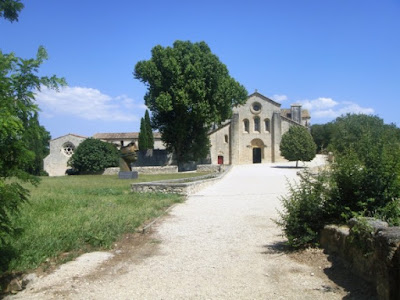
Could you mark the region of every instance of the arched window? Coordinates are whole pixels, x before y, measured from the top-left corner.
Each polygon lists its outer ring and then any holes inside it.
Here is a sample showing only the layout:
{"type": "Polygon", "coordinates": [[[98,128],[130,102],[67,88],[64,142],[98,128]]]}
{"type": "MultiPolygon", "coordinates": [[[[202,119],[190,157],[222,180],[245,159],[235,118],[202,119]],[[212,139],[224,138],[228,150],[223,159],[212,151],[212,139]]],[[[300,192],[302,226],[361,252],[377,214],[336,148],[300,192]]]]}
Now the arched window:
{"type": "Polygon", "coordinates": [[[227,133],[224,137],[225,143],[228,143],[229,139],[228,140],[228,136],[227,133]]]}
{"type": "Polygon", "coordinates": [[[254,120],[254,131],[256,132],[260,132],[260,119],[259,117],[255,117],[254,120]]]}
{"type": "Polygon", "coordinates": [[[270,132],[270,118],[269,120],[268,118],[264,120],[265,130],[266,132],[270,132]]]}
{"type": "Polygon", "coordinates": [[[248,119],[244,119],[243,121],[244,127],[244,132],[250,133],[249,132],[249,120],[248,119]]]}

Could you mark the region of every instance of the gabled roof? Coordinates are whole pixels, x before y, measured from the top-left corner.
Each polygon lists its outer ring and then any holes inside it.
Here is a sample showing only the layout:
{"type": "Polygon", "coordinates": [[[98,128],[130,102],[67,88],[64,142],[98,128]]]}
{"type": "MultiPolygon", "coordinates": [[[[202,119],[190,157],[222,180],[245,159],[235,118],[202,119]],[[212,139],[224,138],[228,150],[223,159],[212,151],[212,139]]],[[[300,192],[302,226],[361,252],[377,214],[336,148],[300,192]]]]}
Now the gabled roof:
{"type": "Polygon", "coordinates": [[[72,136],[85,139],[88,137],[79,135],[75,134],[72,134],[71,133],[64,135],[53,139],[50,141],[52,141],[68,136],[72,136]]]}
{"type": "MultiPolygon", "coordinates": [[[[128,132],[124,133],[95,133],[97,134],[93,135],[93,138],[100,139],[106,139],[104,140],[114,139],[118,140],[125,139],[138,139],[139,135],[139,132],[128,132]]],[[[153,137],[156,138],[161,138],[161,134],[158,132],[153,132],[153,137]]]]}
{"type": "Polygon", "coordinates": [[[255,93],[249,95],[248,98],[248,99],[253,96],[255,96],[264,100],[265,101],[266,101],[278,107],[281,107],[281,104],[276,102],[273,100],[263,95],[256,91],[257,92],[253,92],[255,93]]]}

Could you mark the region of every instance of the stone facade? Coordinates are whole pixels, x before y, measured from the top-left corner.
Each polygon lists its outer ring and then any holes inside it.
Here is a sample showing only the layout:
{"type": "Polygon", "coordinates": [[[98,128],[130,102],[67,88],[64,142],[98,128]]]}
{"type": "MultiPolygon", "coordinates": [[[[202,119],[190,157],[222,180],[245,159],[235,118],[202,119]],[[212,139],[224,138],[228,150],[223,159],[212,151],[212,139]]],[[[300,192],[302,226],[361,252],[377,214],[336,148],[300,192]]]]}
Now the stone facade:
{"type": "Polygon", "coordinates": [[[44,160],[44,170],[51,176],[64,176],[67,169],[67,163],[69,159],[72,155],[79,144],[88,137],[85,137],[73,134],[68,134],[55,139],[50,141],[50,153],[44,160]]]}
{"type": "Polygon", "coordinates": [[[275,162],[284,160],[280,154],[279,147],[282,135],[289,130],[290,126],[308,126],[310,123],[310,117],[307,110],[302,110],[299,104],[292,105],[291,109],[282,109],[280,104],[264,96],[257,92],[249,96],[245,104],[234,109],[232,119],[227,121],[218,128],[212,131],[209,136],[211,145],[210,154],[211,164],[243,164],[275,162]]]}

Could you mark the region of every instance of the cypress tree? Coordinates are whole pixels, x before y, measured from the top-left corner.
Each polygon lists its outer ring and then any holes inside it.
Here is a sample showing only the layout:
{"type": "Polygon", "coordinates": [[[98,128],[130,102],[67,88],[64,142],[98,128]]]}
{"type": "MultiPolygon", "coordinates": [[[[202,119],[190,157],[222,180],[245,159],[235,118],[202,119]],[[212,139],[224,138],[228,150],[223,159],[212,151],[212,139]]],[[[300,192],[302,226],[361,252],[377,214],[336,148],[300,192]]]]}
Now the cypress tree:
{"type": "Polygon", "coordinates": [[[139,145],[139,150],[147,150],[148,148],[148,140],[147,127],[146,127],[144,118],[141,118],[140,132],[139,135],[138,139],[139,145]]]}
{"type": "Polygon", "coordinates": [[[151,125],[150,120],[148,109],[147,111],[146,109],[144,121],[146,127],[147,135],[147,149],[154,149],[154,139],[151,125]]]}

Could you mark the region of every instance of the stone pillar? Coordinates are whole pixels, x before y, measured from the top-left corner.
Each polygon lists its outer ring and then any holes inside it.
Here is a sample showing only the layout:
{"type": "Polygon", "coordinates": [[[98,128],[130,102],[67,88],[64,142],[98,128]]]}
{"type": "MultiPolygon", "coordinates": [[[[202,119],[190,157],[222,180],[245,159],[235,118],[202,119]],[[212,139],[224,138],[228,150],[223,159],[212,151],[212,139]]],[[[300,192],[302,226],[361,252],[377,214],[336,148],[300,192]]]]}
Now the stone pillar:
{"type": "Polygon", "coordinates": [[[272,118],[272,123],[271,134],[272,138],[271,153],[271,161],[274,162],[279,158],[280,154],[279,146],[280,146],[282,132],[281,127],[281,116],[280,112],[274,112],[272,118]]]}
{"type": "Polygon", "coordinates": [[[231,120],[230,131],[230,164],[232,165],[239,164],[239,142],[240,126],[239,115],[238,113],[234,113],[231,120]]]}

